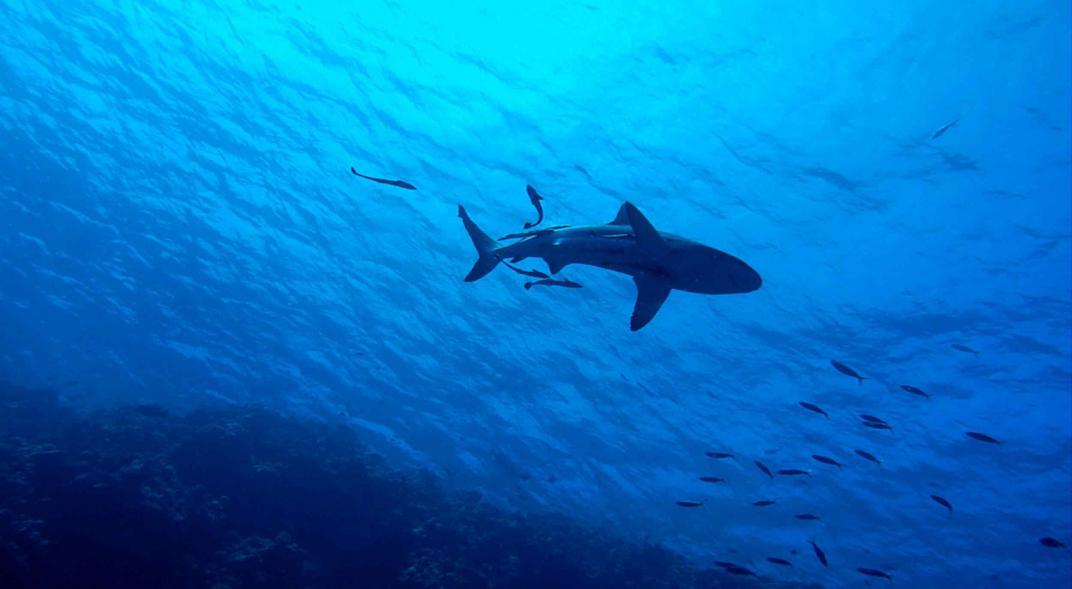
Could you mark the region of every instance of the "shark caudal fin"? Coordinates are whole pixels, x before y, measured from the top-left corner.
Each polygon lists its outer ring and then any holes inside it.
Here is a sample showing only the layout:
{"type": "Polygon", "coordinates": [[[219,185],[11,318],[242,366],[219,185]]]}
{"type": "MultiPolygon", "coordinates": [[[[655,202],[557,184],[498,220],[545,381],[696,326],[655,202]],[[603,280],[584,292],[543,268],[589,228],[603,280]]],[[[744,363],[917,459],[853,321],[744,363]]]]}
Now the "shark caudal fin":
{"type": "Polygon", "coordinates": [[[501,260],[496,251],[496,242],[479,228],[471,219],[463,206],[459,205],[458,213],[478,253],[478,259],[464,279],[467,282],[476,281],[491,272],[501,260]]]}

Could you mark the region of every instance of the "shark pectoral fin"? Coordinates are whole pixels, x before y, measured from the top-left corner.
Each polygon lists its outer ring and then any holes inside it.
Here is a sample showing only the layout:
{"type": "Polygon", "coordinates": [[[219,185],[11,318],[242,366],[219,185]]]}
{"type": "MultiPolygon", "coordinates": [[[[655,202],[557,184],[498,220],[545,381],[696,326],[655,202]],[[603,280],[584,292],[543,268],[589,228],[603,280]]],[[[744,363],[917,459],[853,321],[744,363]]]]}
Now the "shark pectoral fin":
{"type": "Polygon", "coordinates": [[[552,275],[556,274],[564,268],[569,262],[557,257],[543,257],[548,266],[549,271],[552,275]]]}
{"type": "Polygon", "coordinates": [[[635,206],[627,201],[622,207],[627,213],[629,220],[629,224],[632,226],[636,241],[640,248],[654,255],[661,255],[668,247],[664,239],[653,226],[635,206]]]}
{"type": "Polygon", "coordinates": [[[645,275],[635,276],[634,281],[637,287],[637,298],[630,322],[630,327],[633,332],[639,330],[652,320],[668,296],[671,289],[661,282],[645,275]]]}

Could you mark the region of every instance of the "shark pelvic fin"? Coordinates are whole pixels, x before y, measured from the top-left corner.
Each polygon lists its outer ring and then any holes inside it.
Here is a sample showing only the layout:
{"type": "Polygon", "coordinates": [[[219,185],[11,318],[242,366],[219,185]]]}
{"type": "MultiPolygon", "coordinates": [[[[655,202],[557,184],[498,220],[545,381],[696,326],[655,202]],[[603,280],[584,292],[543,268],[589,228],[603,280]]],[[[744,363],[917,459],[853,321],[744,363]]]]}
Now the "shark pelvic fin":
{"type": "Polygon", "coordinates": [[[633,277],[637,288],[637,298],[630,322],[631,331],[637,331],[650,322],[657,313],[668,296],[671,289],[655,278],[643,274],[633,277]]]}
{"type": "Polygon", "coordinates": [[[641,249],[645,250],[655,256],[658,256],[664,253],[668,246],[663,238],[653,226],[635,206],[628,202],[623,204],[622,209],[626,212],[638,245],[641,249]]]}

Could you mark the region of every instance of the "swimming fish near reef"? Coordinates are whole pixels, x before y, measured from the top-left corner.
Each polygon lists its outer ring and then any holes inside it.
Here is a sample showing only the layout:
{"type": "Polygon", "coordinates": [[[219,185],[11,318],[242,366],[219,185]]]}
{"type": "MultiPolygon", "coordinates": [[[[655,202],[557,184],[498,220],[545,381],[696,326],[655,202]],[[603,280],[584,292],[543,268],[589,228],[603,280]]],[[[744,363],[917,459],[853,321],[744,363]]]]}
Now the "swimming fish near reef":
{"type": "Polygon", "coordinates": [[[835,466],[840,469],[842,466],[840,463],[833,459],[825,456],[819,455],[812,455],[812,458],[817,461],[826,464],[835,466]]]}
{"type": "Polygon", "coordinates": [[[531,185],[527,185],[526,190],[531,203],[538,214],[538,217],[536,221],[531,223],[527,222],[523,224],[525,229],[530,229],[538,225],[543,221],[544,213],[541,202],[543,198],[531,185]]]}
{"type": "Polygon", "coordinates": [[[953,507],[949,501],[942,497],[937,495],[930,495],[930,498],[937,503],[948,509],[951,513],[954,511],[953,507]]]}
{"type": "Polygon", "coordinates": [[[683,500],[675,502],[677,505],[682,507],[691,508],[702,507],[704,504],[700,502],[688,500],[683,500]]]}
{"type": "Polygon", "coordinates": [[[557,279],[546,278],[538,280],[524,283],[523,285],[526,290],[530,289],[534,286],[546,286],[551,287],[555,286],[569,288],[582,288],[582,285],[568,279],[557,280],[557,279]]]}
{"type": "Polygon", "coordinates": [[[1039,539],[1040,544],[1047,547],[1052,548],[1063,548],[1067,546],[1064,543],[1054,538],[1050,537],[1044,537],[1039,539]]]}
{"type": "Polygon", "coordinates": [[[773,505],[775,504],[775,501],[769,500],[761,500],[759,501],[753,502],[752,505],[758,507],[763,507],[773,505]]]}
{"type": "Polygon", "coordinates": [[[929,397],[930,395],[917,387],[910,385],[901,385],[900,388],[909,393],[920,396],[925,397],[929,397]]]}
{"type": "Polygon", "coordinates": [[[767,557],[767,561],[773,564],[784,566],[792,566],[791,562],[785,559],[776,557],[767,557]]]}
{"type": "Polygon", "coordinates": [[[1000,441],[986,434],[978,432],[972,432],[970,431],[965,433],[967,436],[976,440],[988,443],[995,444],[1000,444],[1000,441]]]}
{"type": "Polygon", "coordinates": [[[699,479],[700,481],[708,483],[718,483],[725,482],[725,479],[723,478],[712,476],[700,476],[699,479]]]}
{"type": "Polygon", "coordinates": [[[802,407],[810,411],[823,415],[829,419],[829,415],[822,409],[816,405],[808,402],[801,401],[797,403],[802,407]]]}
{"type": "Polygon", "coordinates": [[[799,469],[783,469],[777,471],[777,474],[785,476],[794,476],[805,475],[809,476],[812,474],[807,471],[799,469]]]}
{"type": "Polygon", "coordinates": [[[416,190],[415,186],[403,180],[393,180],[373,177],[362,174],[356,171],[355,167],[351,167],[350,170],[353,175],[378,183],[397,187],[409,190],[416,190]]]}
{"type": "Polygon", "coordinates": [[[933,140],[940,137],[959,122],[958,120],[953,120],[953,121],[944,125],[934,132],[931,139],[933,140]]]}
{"type": "Polygon", "coordinates": [[[552,276],[571,264],[584,264],[632,276],[637,289],[637,295],[630,321],[630,330],[640,330],[653,319],[672,290],[704,294],[741,294],[756,291],[762,286],[762,277],[743,261],[722,251],[671,234],[659,232],[633,204],[625,202],[609,224],[540,231],[507,245],[500,245],[477,226],[462,206],[458,206],[458,214],[478,254],[478,259],[465,277],[466,282],[476,281],[489,273],[503,260],[518,262],[530,257],[544,259],[552,276]]]}
{"type": "Polygon", "coordinates": [[[868,378],[863,377],[853,369],[845,364],[836,360],[831,360],[831,364],[838,372],[851,377],[857,379],[859,384],[862,384],[862,381],[868,378]]]}
{"type": "Polygon", "coordinates": [[[877,464],[881,464],[881,461],[875,457],[875,456],[868,452],[863,450],[856,449],[854,452],[861,457],[869,461],[873,462],[877,464]]]}
{"type": "Polygon", "coordinates": [[[821,517],[811,514],[797,514],[793,516],[798,520],[807,521],[819,521],[821,517]]]}
{"type": "Polygon", "coordinates": [[[705,456],[716,459],[733,458],[735,454],[724,452],[718,452],[708,451],[710,452],[705,452],[705,456]]]}
{"type": "Polygon", "coordinates": [[[828,567],[828,563],[827,558],[825,554],[822,549],[818,546],[814,540],[809,540],[809,542],[813,548],[814,553],[820,562],[824,567],[828,567]]]}
{"type": "Polygon", "coordinates": [[[773,479],[774,477],[770,469],[761,462],[757,460],[753,463],[765,474],[769,477],[773,479]]]}
{"type": "Polygon", "coordinates": [[[893,581],[892,580],[891,576],[883,571],[877,569],[865,568],[857,568],[857,571],[864,575],[875,577],[882,578],[893,581]]]}
{"type": "Polygon", "coordinates": [[[952,344],[951,347],[956,350],[959,351],[972,354],[977,356],[979,353],[978,351],[972,348],[965,345],[959,344],[952,344]]]}
{"type": "Polygon", "coordinates": [[[517,273],[522,275],[539,279],[548,279],[550,278],[547,274],[537,270],[527,270],[519,268],[507,262],[503,262],[505,266],[517,273]]]}

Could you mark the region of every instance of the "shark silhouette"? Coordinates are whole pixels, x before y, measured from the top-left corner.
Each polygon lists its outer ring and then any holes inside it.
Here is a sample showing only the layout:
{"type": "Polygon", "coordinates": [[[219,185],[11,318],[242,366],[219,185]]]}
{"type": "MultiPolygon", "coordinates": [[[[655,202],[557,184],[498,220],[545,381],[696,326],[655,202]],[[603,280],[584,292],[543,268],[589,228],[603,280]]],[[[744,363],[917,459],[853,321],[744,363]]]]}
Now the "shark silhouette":
{"type": "Polygon", "coordinates": [[[503,260],[518,262],[527,258],[543,258],[553,276],[569,264],[584,264],[627,274],[633,278],[638,292],[630,323],[631,331],[639,330],[652,320],[672,290],[678,290],[702,294],[735,294],[753,292],[762,286],[761,276],[742,260],[721,251],[687,239],[658,231],[633,204],[627,202],[622,205],[614,219],[605,225],[565,227],[535,231],[514,236],[518,241],[504,246],[482,231],[472,220],[464,208],[459,205],[459,215],[478,253],[478,259],[465,278],[466,282],[476,281],[489,273],[503,260]]]}

